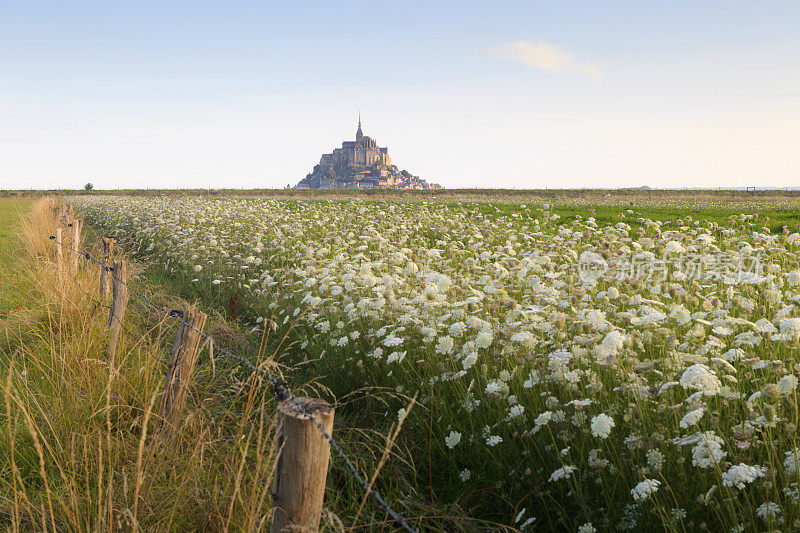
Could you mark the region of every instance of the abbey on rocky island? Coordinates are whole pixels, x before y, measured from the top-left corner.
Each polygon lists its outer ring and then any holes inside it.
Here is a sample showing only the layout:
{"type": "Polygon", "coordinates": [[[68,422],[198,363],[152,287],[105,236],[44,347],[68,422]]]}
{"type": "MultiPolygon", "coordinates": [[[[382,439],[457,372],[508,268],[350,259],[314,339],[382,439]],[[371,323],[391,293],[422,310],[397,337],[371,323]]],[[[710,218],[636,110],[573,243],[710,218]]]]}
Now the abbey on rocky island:
{"type": "Polygon", "coordinates": [[[440,188],[439,184],[432,185],[404,170],[400,171],[391,161],[386,147],[378,147],[376,141],[362,132],[360,113],[355,141],[344,141],[341,148],[334,149],[332,153],[322,155],[320,161],[308,175],[295,186],[296,189],[332,189],[336,188],[357,189],[379,189],[383,188],[406,189],[419,189],[440,188]]]}

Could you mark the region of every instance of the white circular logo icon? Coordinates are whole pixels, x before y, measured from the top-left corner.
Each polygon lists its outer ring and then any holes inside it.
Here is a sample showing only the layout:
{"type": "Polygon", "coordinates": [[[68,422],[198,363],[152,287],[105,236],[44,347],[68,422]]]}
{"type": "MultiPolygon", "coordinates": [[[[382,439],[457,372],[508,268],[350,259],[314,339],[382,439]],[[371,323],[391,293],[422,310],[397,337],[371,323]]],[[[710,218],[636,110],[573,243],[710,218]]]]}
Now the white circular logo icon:
{"type": "Polygon", "coordinates": [[[578,264],[579,278],[583,281],[589,283],[595,283],[599,278],[603,276],[608,269],[608,263],[600,254],[589,251],[584,251],[579,255],[578,264]]]}

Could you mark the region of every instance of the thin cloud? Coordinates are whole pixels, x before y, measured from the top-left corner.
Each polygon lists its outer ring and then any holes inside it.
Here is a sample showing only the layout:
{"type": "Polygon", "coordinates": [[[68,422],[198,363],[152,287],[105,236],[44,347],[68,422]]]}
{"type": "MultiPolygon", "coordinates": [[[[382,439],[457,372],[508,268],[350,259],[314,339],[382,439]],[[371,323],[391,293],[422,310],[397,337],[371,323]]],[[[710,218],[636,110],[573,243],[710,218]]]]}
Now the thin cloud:
{"type": "Polygon", "coordinates": [[[565,48],[548,42],[536,40],[519,40],[488,47],[488,51],[491,57],[498,60],[521,64],[527,67],[540,69],[552,72],[569,72],[578,73],[595,78],[601,78],[601,73],[597,65],[581,61],[565,48]]]}

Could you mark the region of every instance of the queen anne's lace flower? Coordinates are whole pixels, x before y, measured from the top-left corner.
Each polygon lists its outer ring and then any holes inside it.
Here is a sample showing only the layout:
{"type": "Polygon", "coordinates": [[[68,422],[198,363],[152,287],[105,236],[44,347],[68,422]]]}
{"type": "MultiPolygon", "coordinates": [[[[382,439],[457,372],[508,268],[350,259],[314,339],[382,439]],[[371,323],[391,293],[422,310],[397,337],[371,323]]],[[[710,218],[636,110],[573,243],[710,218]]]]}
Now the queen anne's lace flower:
{"type": "Polygon", "coordinates": [[[454,342],[453,338],[448,335],[439,338],[436,347],[436,352],[440,354],[450,354],[452,351],[454,346],[454,342]]]}
{"type": "Polygon", "coordinates": [[[705,412],[705,408],[702,407],[689,412],[681,419],[679,424],[681,428],[687,428],[696,424],[702,417],[705,412]]]}
{"type": "Polygon", "coordinates": [[[458,445],[462,437],[461,433],[455,431],[451,431],[449,435],[445,439],[445,443],[448,448],[451,449],[457,445],[458,445]]]}
{"type": "Polygon", "coordinates": [[[466,355],[462,361],[462,365],[464,370],[468,370],[477,362],[478,356],[476,353],[473,352],[466,355]]]}
{"type": "Polygon", "coordinates": [[[622,348],[627,337],[622,333],[616,330],[613,330],[605,335],[601,344],[598,348],[598,355],[605,357],[609,357],[617,355],[622,348]]]}
{"type": "Polygon", "coordinates": [[[761,333],[777,333],[778,329],[768,320],[765,318],[759,318],[754,324],[756,330],[761,333]]]}
{"type": "Polygon", "coordinates": [[[693,449],[692,454],[692,464],[700,468],[711,468],[718,464],[727,454],[722,448],[724,441],[710,430],[709,432],[699,434],[699,440],[693,449]]]}
{"type": "Polygon", "coordinates": [[[796,340],[800,339],[800,318],[789,318],[780,323],[780,332],[784,339],[785,340],[796,340]]]}
{"type": "Polygon", "coordinates": [[[528,331],[521,331],[512,335],[510,340],[517,343],[524,344],[528,344],[535,339],[534,338],[533,334],[528,331]]]}
{"type": "Polygon", "coordinates": [[[592,309],[586,313],[585,318],[588,324],[592,327],[596,329],[600,329],[606,326],[607,323],[606,318],[606,313],[597,309],[592,309]]]}
{"type": "Polygon", "coordinates": [[[796,389],[798,385],[798,378],[795,376],[791,374],[784,376],[778,381],[777,385],[782,396],[786,396],[791,395],[796,389]]]}
{"type": "Polygon", "coordinates": [[[605,439],[610,435],[612,428],[616,426],[613,418],[603,413],[602,413],[592,418],[591,424],[591,430],[594,437],[605,439]]]}
{"type": "Polygon", "coordinates": [[[657,472],[661,470],[663,466],[664,460],[664,454],[656,449],[651,449],[646,453],[647,462],[649,467],[652,471],[657,472]]]}
{"type": "Polygon", "coordinates": [[[657,491],[660,486],[661,482],[654,479],[646,479],[639,483],[630,491],[634,501],[639,502],[646,500],[657,491]]]}
{"type": "Polygon", "coordinates": [[[554,471],[549,478],[549,482],[555,482],[564,479],[570,478],[572,474],[576,469],[575,467],[570,465],[566,465],[554,471]]]}
{"type": "Polygon", "coordinates": [[[723,485],[743,489],[747,484],[752,482],[759,478],[765,477],[766,468],[759,466],[751,466],[741,463],[740,464],[731,466],[722,476],[723,485]]]}
{"type": "Polygon", "coordinates": [[[475,340],[475,344],[478,348],[485,349],[492,345],[493,339],[493,334],[489,331],[481,331],[477,336],[475,340]]]}
{"type": "Polygon", "coordinates": [[[491,435],[487,437],[486,442],[487,446],[491,447],[495,446],[503,441],[502,437],[494,435],[491,435]]]}
{"type": "Polygon", "coordinates": [[[785,453],[784,466],[786,473],[790,475],[794,475],[800,472],[800,449],[794,447],[794,449],[785,453]]]}
{"type": "Polygon", "coordinates": [[[672,240],[674,241],[670,241],[666,244],[664,249],[666,253],[684,253],[686,250],[684,246],[679,242],[672,240]]]}
{"type": "Polygon", "coordinates": [[[669,316],[675,320],[682,325],[688,323],[691,319],[691,315],[687,308],[683,305],[679,305],[674,307],[671,311],[669,316]]]}
{"type": "Polygon", "coordinates": [[[762,519],[766,523],[776,524],[781,522],[781,516],[780,518],[781,509],[779,505],[773,502],[766,502],[759,506],[756,511],[757,516],[762,519]]]}
{"type": "Polygon", "coordinates": [[[683,387],[699,391],[706,396],[713,396],[719,393],[721,388],[721,383],[714,371],[704,364],[699,363],[691,366],[681,375],[680,383],[683,387]]]}

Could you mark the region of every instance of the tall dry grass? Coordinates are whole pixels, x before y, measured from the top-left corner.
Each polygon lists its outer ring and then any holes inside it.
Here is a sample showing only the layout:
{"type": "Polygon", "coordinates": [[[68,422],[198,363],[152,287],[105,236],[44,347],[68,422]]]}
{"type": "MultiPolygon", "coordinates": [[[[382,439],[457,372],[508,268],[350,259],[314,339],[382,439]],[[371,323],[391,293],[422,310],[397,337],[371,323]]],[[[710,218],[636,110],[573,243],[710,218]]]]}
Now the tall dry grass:
{"type": "Polygon", "coordinates": [[[232,388],[251,399],[260,396],[259,382],[253,377],[241,381],[232,370],[199,368],[194,378],[196,382],[176,439],[163,443],[153,436],[170,336],[174,331],[166,323],[146,324],[129,312],[114,365],[107,361],[104,331],[108,311],[99,299],[99,269],[83,259],[77,272],[65,275],[60,283],[54,262],[54,244],[49,238],[57,224],[55,201],[46,198],[37,202],[21,226],[29,254],[20,260],[18,276],[32,281],[26,325],[7,332],[0,348],[0,392],[3,398],[0,450],[0,522],[10,530],[195,530],[246,531],[266,529],[270,519],[273,456],[274,404],[267,400],[253,403],[249,409],[239,409],[230,399],[232,388]]]}

